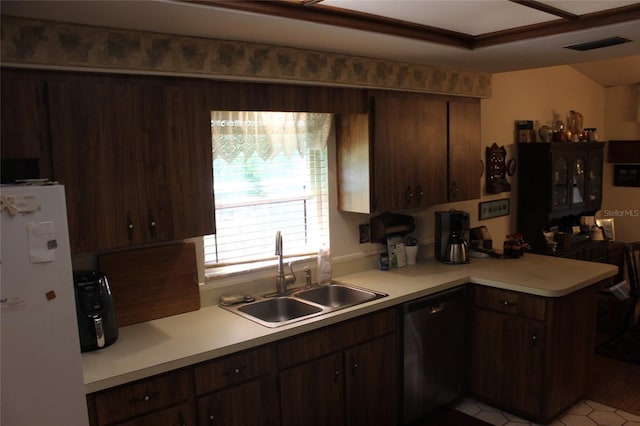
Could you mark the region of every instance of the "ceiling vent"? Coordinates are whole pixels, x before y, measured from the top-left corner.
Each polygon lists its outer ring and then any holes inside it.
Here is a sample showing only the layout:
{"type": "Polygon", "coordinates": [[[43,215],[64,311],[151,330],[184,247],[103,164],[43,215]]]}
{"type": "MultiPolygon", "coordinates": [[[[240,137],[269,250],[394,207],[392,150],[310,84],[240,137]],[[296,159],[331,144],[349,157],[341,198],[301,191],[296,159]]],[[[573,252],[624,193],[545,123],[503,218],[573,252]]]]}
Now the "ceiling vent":
{"type": "Polygon", "coordinates": [[[565,46],[563,47],[565,48],[580,51],[586,51],[606,47],[617,45],[625,43],[632,41],[625,38],[615,36],[617,37],[612,37],[588,42],[565,46]]]}

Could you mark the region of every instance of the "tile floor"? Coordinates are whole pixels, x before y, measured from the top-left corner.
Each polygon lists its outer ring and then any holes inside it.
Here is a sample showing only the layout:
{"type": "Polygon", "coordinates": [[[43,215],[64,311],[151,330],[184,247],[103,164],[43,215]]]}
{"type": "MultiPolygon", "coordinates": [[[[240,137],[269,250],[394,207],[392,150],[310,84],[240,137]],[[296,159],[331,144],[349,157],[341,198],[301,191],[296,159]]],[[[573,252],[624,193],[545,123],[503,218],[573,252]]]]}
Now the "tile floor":
{"type": "MultiPolygon", "coordinates": [[[[635,415],[588,400],[585,400],[578,403],[557,419],[548,425],[550,426],[640,426],[640,416],[635,415]]],[[[454,405],[454,408],[464,413],[475,417],[493,425],[500,426],[539,426],[539,424],[530,422],[517,416],[504,412],[492,407],[469,398],[464,398],[454,405]]]]}

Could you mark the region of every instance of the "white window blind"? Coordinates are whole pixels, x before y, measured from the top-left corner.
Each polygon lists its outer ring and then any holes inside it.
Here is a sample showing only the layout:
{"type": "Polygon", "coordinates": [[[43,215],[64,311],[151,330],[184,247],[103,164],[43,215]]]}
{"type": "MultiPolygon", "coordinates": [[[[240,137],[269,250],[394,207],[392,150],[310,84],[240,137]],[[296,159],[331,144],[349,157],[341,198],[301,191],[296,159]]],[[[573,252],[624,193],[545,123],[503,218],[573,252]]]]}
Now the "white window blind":
{"type": "Polygon", "coordinates": [[[282,232],[285,257],[316,253],[322,243],[328,241],[328,217],[327,140],[331,134],[332,114],[267,112],[214,111],[211,115],[216,227],[216,235],[205,236],[205,263],[209,268],[274,259],[275,235],[278,230],[282,232]]]}

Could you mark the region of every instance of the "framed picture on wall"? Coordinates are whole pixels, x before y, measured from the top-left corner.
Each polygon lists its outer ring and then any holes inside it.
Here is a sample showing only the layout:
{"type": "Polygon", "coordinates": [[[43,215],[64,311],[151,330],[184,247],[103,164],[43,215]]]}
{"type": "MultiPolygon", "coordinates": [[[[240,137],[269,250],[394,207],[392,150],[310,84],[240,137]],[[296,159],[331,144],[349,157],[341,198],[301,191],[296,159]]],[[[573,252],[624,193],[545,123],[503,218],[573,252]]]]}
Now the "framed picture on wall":
{"type": "Polygon", "coordinates": [[[602,219],[596,219],[596,225],[602,228],[607,239],[611,241],[615,241],[615,237],[614,218],[604,218],[602,219]]]}

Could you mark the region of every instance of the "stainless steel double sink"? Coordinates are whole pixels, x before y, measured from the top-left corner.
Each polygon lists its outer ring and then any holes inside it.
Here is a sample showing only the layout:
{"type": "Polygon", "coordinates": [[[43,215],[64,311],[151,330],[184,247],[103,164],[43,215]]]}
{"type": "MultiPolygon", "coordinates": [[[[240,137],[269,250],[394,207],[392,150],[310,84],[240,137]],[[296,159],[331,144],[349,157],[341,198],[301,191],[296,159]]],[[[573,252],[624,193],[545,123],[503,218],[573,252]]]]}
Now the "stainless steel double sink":
{"type": "Polygon", "coordinates": [[[387,294],[336,282],[332,283],[294,290],[286,295],[269,295],[263,296],[251,302],[228,306],[219,305],[223,308],[267,327],[277,327],[342,309],[385,297],[387,294]]]}

